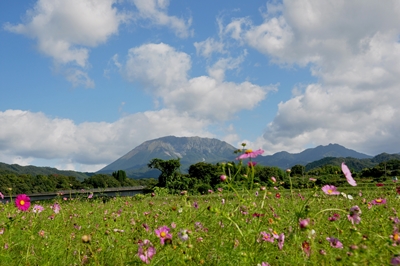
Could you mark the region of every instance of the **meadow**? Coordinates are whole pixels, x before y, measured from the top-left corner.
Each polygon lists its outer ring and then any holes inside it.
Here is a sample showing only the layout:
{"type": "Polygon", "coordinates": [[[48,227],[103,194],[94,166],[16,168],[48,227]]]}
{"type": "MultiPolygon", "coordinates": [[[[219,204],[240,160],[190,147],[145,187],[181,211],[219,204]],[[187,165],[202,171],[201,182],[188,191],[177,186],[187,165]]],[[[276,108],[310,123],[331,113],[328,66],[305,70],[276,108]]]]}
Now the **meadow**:
{"type": "Polygon", "coordinates": [[[60,195],[59,199],[47,202],[31,202],[23,197],[1,205],[0,228],[0,265],[139,265],[143,264],[156,265],[383,265],[400,265],[399,208],[399,189],[396,183],[387,183],[372,187],[363,187],[361,183],[354,187],[332,188],[327,192],[320,188],[297,190],[285,190],[277,185],[276,189],[257,187],[242,191],[229,191],[229,185],[201,196],[191,196],[184,192],[179,195],[168,195],[164,189],[158,189],[154,194],[106,199],[88,197],[70,200],[67,195],[60,195]]]}

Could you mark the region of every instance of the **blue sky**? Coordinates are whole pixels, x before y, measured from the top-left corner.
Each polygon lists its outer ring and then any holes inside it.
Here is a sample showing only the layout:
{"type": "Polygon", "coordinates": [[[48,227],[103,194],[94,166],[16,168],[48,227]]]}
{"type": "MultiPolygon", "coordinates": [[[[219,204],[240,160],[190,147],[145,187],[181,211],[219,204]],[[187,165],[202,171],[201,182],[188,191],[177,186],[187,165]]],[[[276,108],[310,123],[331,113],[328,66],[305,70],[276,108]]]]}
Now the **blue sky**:
{"type": "Polygon", "coordinates": [[[2,0],[0,4],[0,162],[46,166],[83,171],[96,171],[117,159],[145,141],[168,135],[218,138],[236,146],[243,142],[254,148],[263,148],[266,155],[281,151],[300,152],[306,148],[335,143],[370,155],[399,152],[400,74],[400,8],[398,1],[360,0],[351,1],[323,0],[253,1],[115,0],[48,0],[22,1],[2,0]]]}

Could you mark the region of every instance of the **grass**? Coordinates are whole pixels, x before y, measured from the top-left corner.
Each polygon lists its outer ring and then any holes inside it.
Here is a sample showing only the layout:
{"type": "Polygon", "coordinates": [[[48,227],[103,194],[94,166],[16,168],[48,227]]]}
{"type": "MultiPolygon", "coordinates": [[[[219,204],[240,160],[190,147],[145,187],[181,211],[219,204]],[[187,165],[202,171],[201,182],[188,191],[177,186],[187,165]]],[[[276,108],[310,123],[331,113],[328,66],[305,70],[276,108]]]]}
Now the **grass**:
{"type": "Polygon", "coordinates": [[[400,240],[396,234],[400,202],[394,184],[381,187],[368,187],[338,188],[338,190],[353,195],[353,201],[341,195],[325,195],[320,188],[316,190],[261,190],[255,189],[248,193],[238,195],[224,191],[203,196],[160,196],[140,195],[133,197],[116,197],[107,201],[86,198],[66,200],[60,198],[54,201],[42,202],[33,202],[28,211],[24,212],[17,209],[14,203],[0,204],[0,260],[2,265],[139,265],[145,263],[138,257],[138,250],[147,238],[157,253],[147,259],[151,265],[255,265],[266,263],[273,265],[389,265],[392,259],[400,254],[400,240]],[[361,223],[353,225],[347,217],[350,208],[356,205],[361,209],[361,223]],[[166,225],[173,236],[162,245],[154,230],[166,225]],[[276,239],[272,243],[263,240],[261,232],[286,236],[281,250],[276,239]],[[343,248],[331,247],[328,237],[335,237],[343,244],[343,248]],[[377,198],[386,198],[386,204],[372,205],[367,204],[377,198]],[[34,204],[41,204],[45,209],[39,213],[32,212],[34,204]],[[303,230],[299,226],[299,219],[309,219],[309,223],[303,230]],[[51,207],[57,201],[62,208],[58,214],[51,207]],[[179,235],[188,235],[188,240],[180,239],[179,235]],[[334,221],[328,220],[335,215],[340,217],[334,221]],[[308,246],[310,251],[309,256],[305,250],[308,246]]]}

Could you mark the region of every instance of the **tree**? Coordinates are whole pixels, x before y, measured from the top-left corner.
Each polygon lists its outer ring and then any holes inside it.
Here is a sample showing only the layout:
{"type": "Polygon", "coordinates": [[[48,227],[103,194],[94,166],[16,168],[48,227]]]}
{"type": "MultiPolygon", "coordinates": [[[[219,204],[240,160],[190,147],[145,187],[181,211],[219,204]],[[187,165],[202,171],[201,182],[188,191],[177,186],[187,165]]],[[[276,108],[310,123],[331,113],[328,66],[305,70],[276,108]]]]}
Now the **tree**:
{"type": "Polygon", "coordinates": [[[159,179],[158,186],[161,187],[166,187],[166,185],[169,178],[170,180],[180,167],[180,159],[173,159],[165,161],[161,159],[155,158],[149,162],[147,166],[152,169],[157,169],[161,171],[161,173],[159,176],[158,181],[159,179]]]}
{"type": "Polygon", "coordinates": [[[294,176],[304,176],[305,170],[305,166],[297,164],[298,165],[294,165],[291,169],[291,175],[294,176]]]}
{"type": "Polygon", "coordinates": [[[218,166],[209,163],[201,162],[200,162],[190,166],[188,171],[190,178],[195,179],[197,184],[198,183],[204,183],[209,185],[213,187],[219,183],[220,183],[220,179],[219,177],[221,174],[218,166]]]}
{"type": "Polygon", "coordinates": [[[112,175],[115,179],[119,181],[122,186],[124,186],[126,182],[127,176],[126,177],[126,172],[122,170],[120,170],[113,172],[112,175]]]}

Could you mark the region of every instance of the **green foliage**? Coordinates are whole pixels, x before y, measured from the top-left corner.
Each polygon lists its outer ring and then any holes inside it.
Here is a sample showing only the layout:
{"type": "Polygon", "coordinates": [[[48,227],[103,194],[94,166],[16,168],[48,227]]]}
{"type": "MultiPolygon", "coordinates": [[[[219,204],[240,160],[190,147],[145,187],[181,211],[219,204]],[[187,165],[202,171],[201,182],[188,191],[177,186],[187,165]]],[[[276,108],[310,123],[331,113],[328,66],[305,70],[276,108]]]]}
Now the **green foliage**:
{"type": "Polygon", "coordinates": [[[152,159],[148,164],[148,167],[153,169],[157,169],[162,172],[161,173],[158,179],[159,180],[158,185],[160,187],[166,187],[168,180],[169,179],[173,177],[180,167],[180,159],[174,159],[168,160],[166,161],[161,159],[155,158],[156,159],[152,159]]]}

